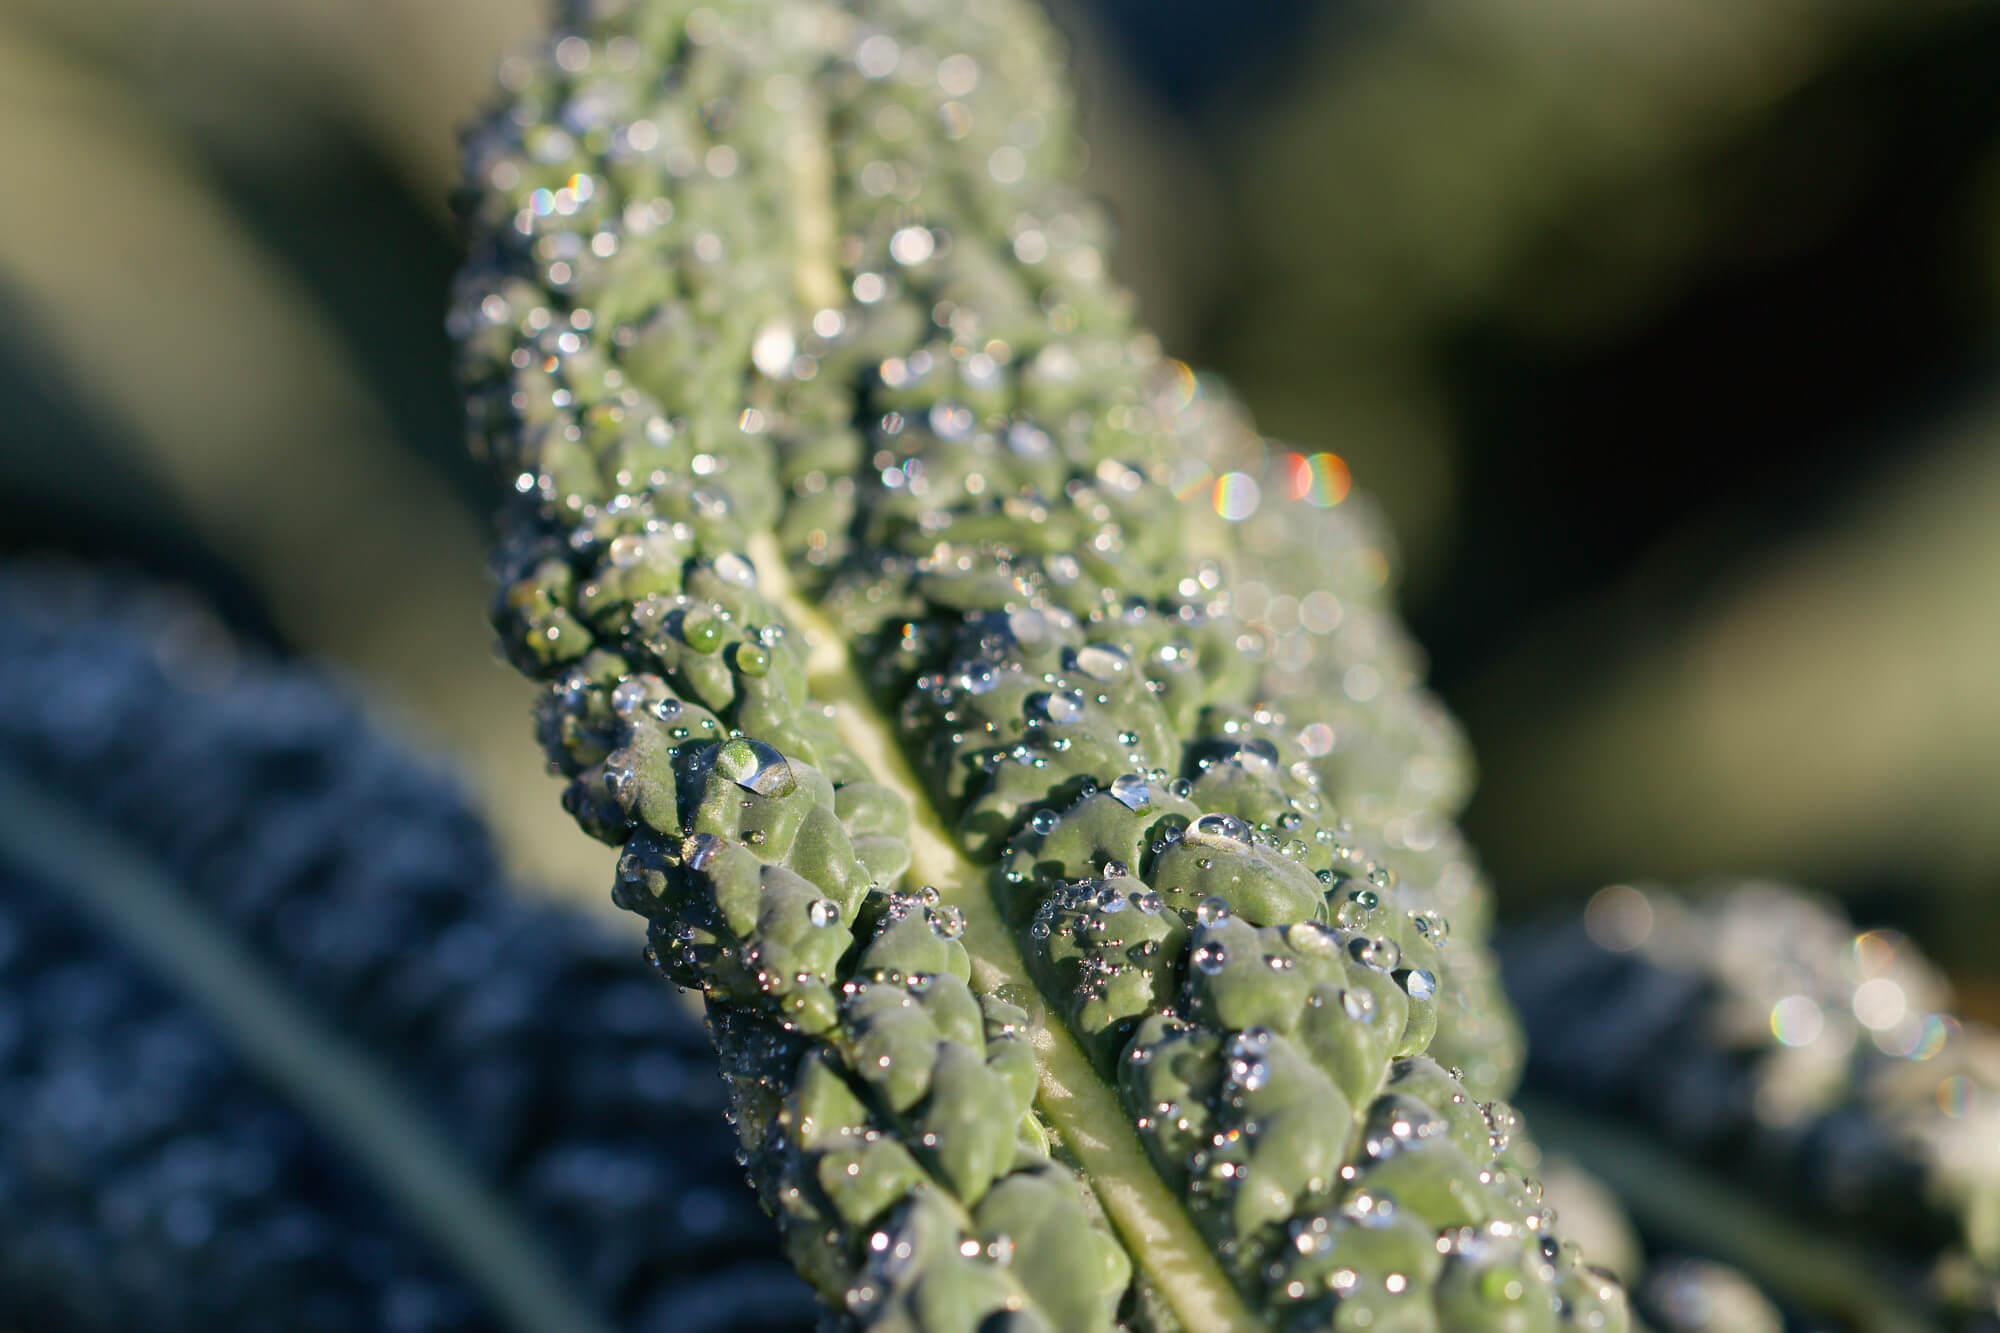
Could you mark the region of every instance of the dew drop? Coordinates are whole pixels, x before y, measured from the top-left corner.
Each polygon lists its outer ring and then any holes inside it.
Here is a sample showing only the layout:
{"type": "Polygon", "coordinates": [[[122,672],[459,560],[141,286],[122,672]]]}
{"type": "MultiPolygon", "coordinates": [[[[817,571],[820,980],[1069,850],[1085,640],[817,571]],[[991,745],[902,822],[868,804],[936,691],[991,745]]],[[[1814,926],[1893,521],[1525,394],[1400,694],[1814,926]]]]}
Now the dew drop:
{"type": "Polygon", "coordinates": [[[618,684],[612,692],[611,701],[614,712],[622,719],[629,721],[638,716],[644,708],[648,697],[648,690],[644,681],[636,677],[629,677],[618,684]]]}
{"type": "Polygon", "coordinates": [[[993,664],[981,662],[967,667],[957,675],[954,682],[959,689],[969,694],[980,695],[988,693],[1000,684],[1001,674],[993,664]]]}
{"type": "Polygon", "coordinates": [[[1085,705],[1084,696],[1074,691],[1060,691],[1041,696],[1041,710],[1050,721],[1060,725],[1075,723],[1081,719],[1085,705]]]}
{"type": "Polygon", "coordinates": [[[1130,659],[1113,647],[1100,644],[1087,644],[1075,653],[1075,668],[1095,681],[1108,683],[1117,679],[1130,670],[1130,659]]]}
{"type": "Polygon", "coordinates": [[[1224,813],[1208,813],[1200,816],[1189,827],[1184,836],[1188,843],[1228,851],[1248,851],[1250,830],[1247,824],[1235,816],[1224,813]]]}
{"type": "Polygon", "coordinates": [[[1137,773],[1126,773],[1113,780],[1109,788],[1110,794],[1128,809],[1134,812],[1143,812],[1151,806],[1153,798],[1151,789],[1144,777],[1137,773]]]}
{"type": "Polygon", "coordinates": [[[687,865],[696,872],[706,869],[722,851],[724,844],[722,839],[716,835],[704,832],[695,837],[685,855],[687,865]]]}
{"type": "Polygon", "coordinates": [[[734,552],[728,552],[716,557],[713,567],[717,576],[727,583],[744,588],[755,588],[757,581],[755,568],[747,558],[734,552]]]}
{"type": "Polygon", "coordinates": [[[1401,961],[1401,950],[1395,941],[1386,937],[1363,937],[1351,941],[1349,945],[1350,955],[1363,966],[1375,971],[1387,973],[1395,970],[1401,961]]]}
{"type": "Polygon", "coordinates": [[[717,751],[715,768],[744,789],[774,800],[789,795],[797,789],[798,783],[789,763],[779,751],[765,743],[744,737],[724,743],[717,751]]]}

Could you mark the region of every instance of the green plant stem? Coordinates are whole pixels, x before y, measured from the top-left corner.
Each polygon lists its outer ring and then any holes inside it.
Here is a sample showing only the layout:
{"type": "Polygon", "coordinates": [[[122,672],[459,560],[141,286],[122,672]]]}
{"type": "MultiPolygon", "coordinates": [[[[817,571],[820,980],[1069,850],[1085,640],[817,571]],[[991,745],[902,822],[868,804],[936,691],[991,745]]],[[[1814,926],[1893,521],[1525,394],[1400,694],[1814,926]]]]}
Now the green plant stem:
{"type": "Polygon", "coordinates": [[[1737,1265],[1779,1297],[1804,1309],[1837,1318],[1860,1333],[1942,1333],[1936,1326],[1910,1313],[1910,1298],[1883,1275],[1880,1266],[1851,1244],[1784,1217],[1641,1136],[1590,1115],[1531,1098],[1518,1101],[1544,1150],[1567,1153],[1616,1192],[1641,1229],[1663,1240],[1737,1265]]]}
{"type": "Polygon", "coordinates": [[[301,1006],[282,981],[191,905],[188,896],[135,848],[9,766],[0,765],[0,853],[63,893],[200,1007],[252,1066],[366,1169],[378,1189],[435,1242],[507,1326],[521,1333],[609,1333],[598,1317],[545,1258],[527,1229],[379,1068],[301,1006]]]}

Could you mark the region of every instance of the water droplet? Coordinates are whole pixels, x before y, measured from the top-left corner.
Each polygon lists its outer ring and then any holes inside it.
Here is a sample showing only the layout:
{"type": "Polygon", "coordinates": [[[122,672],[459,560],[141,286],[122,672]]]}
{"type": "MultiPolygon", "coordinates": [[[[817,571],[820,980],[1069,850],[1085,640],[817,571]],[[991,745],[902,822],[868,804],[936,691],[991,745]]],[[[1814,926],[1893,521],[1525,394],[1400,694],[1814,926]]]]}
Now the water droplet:
{"type": "Polygon", "coordinates": [[[644,538],[628,533],[616,537],[609,543],[606,554],[608,562],[616,568],[629,569],[641,564],[645,554],[644,538]]]}
{"type": "Polygon", "coordinates": [[[1126,773],[1113,780],[1109,788],[1110,794],[1128,809],[1135,812],[1143,812],[1151,806],[1153,798],[1151,788],[1139,773],[1126,773]]]}
{"type": "Polygon", "coordinates": [[[809,920],[813,926],[823,928],[836,924],[839,919],[839,910],[837,904],[827,898],[818,898],[809,903],[807,911],[809,920]]]}
{"type": "Polygon", "coordinates": [[[996,688],[1001,683],[1001,672],[991,663],[979,662],[964,668],[956,677],[954,682],[959,689],[974,695],[982,695],[996,688]]]}
{"type": "Polygon", "coordinates": [[[1061,691],[1040,696],[1041,710],[1050,721],[1060,725],[1075,723],[1082,718],[1085,705],[1084,696],[1074,691],[1061,691]]]}
{"type": "Polygon", "coordinates": [[[1480,1108],[1488,1124],[1491,1149],[1496,1156],[1506,1151],[1514,1134],[1520,1131],[1523,1117],[1512,1106],[1505,1102],[1496,1100],[1482,1104],[1480,1108]]]}
{"type": "Polygon", "coordinates": [[[782,320],[773,320],[762,326],[754,338],[751,351],[752,362],[760,372],[768,378],[777,378],[787,372],[792,365],[797,349],[796,339],[791,328],[782,320]]]}
{"type": "Polygon", "coordinates": [[[1296,951],[1303,954],[1326,956],[1333,954],[1337,948],[1338,940],[1334,933],[1321,923],[1313,921],[1292,923],[1285,927],[1285,937],[1288,944],[1296,951]]]}
{"type": "Polygon", "coordinates": [[[691,612],[684,616],[681,625],[681,637],[695,651],[705,653],[714,651],[720,644],[723,633],[722,625],[715,619],[707,614],[691,612]]]}
{"type": "Polygon", "coordinates": [[[756,571],[751,562],[741,554],[728,552],[716,557],[713,566],[716,575],[727,583],[746,588],[755,588],[757,581],[756,571]]]}
{"type": "Polygon", "coordinates": [[[1227,919],[1230,915],[1230,908],[1228,902],[1220,896],[1211,895],[1202,899],[1195,910],[1198,922],[1204,925],[1211,925],[1227,919]]]}
{"type": "Polygon", "coordinates": [[[1437,985],[1436,976],[1428,970],[1414,969],[1402,974],[1403,987],[1413,1000],[1429,1000],[1435,996],[1437,985]]]}
{"type": "Polygon", "coordinates": [[[1392,1224],[1397,1214],[1397,1207],[1391,1196],[1370,1190],[1356,1192],[1342,1207],[1342,1214],[1365,1227],[1374,1228],[1386,1227],[1392,1224]]]}
{"type": "Polygon", "coordinates": [[[1022,608],[1009,613],[1007,619],[1008,630],[1017,642],[1027,645],[1039,644],[1046,641],[1050,633],[1048,617],[1041,612],[1032,608],[1022,608]]]}
{"type": "Polygon", "coordinates": [[[1107,683],[1116,680],[1130,669],[1130,659],[1113,647],[1100,644],[1087,644],[1075,653],[1075,668],[1094,680],[1107,683]]]}
{"type": "Polygon", "coordinates": [[[907,266],[921,263],[931,258],[936,248],[935,237],[929,229],[921,226],[909,226],[898,230],[891,238],[889,247],[891,256],[898,264],[907,266]]]}
{"type": "Polygon", "coordinates": [[[1219,942],[1208,942],[1197,946],[1191,951],[1190,960],[1196,969],[1207,975],[1216,975],[1224,969],[1227,959],[1226,948],[1219,942]]]}
{"type": "Polygon", "coordinates": [[[770,651],[759,644],[745,643],[738,647],[735,657],[735,668],[743,675],[754,678],[761,678],[768,674],[771,663],[770,651]]]}
{"type": "Polygon", "coordinates": [[[768,798],[776,799],[789,795],[797,789],[798,783],[789,763],[779,751],[765,743],[745,738],[725,742],[716,753],[715,768],[744,789],[768,798]]]}
{"type": "Polygon", "coordinates": [[[614,688],[611,698],[613,710],[620,718],[629,721],[638,716],[645,706],[648,696],[648,687],[642,679],[629,676],[614,688]]]}
{"type": "Polygon", "coordinates": [[[1045,809],[1036,812],[1031,818],[1029,822],[1031,828],[1035,833],[1046,836],[1054,831],[1060,822],[1060,818],[1054,811],[1045,809]]]}
{"type": "Polygon", "coordinates": [[[1270,1067],[1267,1061],[1239,1054],[1229,1060],[1228,1069],[1229,1080],[1236,1090],[1246,1093],[1255,1093],[1269,1081],[1270,1067]]]}
{"type": "Polygon", "coordinates": [[[715,834],[703,833],[695,837],[685,852],[685,860],[690,869],[697,871],[705,870],[722,851],[725,842],[715,834]]]}
{"type": "Polygon", "coordinates": [[[1250,830],[1246,823],[1235,816],[1224,813],[1209,813],[1199,816],[1183,835],[1188,843],[1229,851],[1248,851],[1250,830]]]}
{"type": "Polygon", "coordinates": [[[1358,1022],[1372,1021],[1376,1008],[1372,994],[1364,990],[1356,989],[1348,989],[1343,992],[1341,997],[1343,1009],[1349,1018],[1358,1022]]]}
{"type": "Polygon", "coordinates": [[[1449,934],[1449,926],[1445,917],[1440,913],[1431,909],[1410,912],[1411,921],[1418,934],[1436,946],[1442,947],[1447,941],[1449,934]]]}
{"type": "Polygon", "coordinates": [[[1352,958],[1363,966],[1379,972],[1391,972],[1400,964],[1401,950],[1395,941],[1386,937],[1362,937],[1349,942],[1349,951],[1352,958]]]}

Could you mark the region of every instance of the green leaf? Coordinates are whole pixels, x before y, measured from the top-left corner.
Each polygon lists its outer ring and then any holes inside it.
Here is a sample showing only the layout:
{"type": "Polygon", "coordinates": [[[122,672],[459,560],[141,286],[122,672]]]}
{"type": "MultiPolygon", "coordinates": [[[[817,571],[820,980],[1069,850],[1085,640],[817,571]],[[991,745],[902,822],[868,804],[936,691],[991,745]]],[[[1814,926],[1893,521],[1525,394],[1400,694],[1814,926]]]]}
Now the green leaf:
{"type": "Polygon", "coordinates": [[[581,823],[622,848],[615,900],[646,917],[661,969],[705,994],[752,1172],[801,1270],[859,1325],[888,1328],[1395,1328],[1620,1329],[1623,1295],[1550,1234],[1551,1215],[1507,1157],[1518,1118],[1500,1103],[1518,1056],[1485,948],[1486,892],[1450,821],[1468,783],[1460,738],[1419,682],[1418,655],[1386,602],[1391,558],[1363,503],[1329,482],[1330,461],[1268,451],[1221,390],[1161,354],[1106,275],[1104,223],[1070,182],[1081,168],[1052,39],[1038,15],[1012,3],[702,5],[648,1],[580,7],[536,60],[508,69],[509,102],[468,141],[470,261],[452,318],[476,441],[507,485],[494,616],[506,654],[546,686],[539,728],[581,823]]]}

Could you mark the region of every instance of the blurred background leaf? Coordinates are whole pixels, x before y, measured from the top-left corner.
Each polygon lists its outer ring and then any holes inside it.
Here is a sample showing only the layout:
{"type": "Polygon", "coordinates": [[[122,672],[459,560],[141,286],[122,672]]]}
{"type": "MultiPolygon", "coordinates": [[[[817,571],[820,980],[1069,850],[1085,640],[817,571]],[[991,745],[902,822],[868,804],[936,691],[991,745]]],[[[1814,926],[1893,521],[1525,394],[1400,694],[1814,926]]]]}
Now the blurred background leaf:
{"type": "MultiPolygon", "coordinates": [[[[1061,0],[1091,108],[1092,178],[1123,221],[1122,268],[1172,347],[1227,374],[1278,436],[1340,454],[1388,507],[1403,541],[1409,604],[1443,692],[1471,729],[1486,775],[1469,823],[1517,910],[1621,876],[1776,870],[1814,878],[1922,936],[1971,984],[1992,967],[1966,923],[2000,926],[2000,522],[2000,79],[2000,8],[1964,0],[1221,0],[1061,0]]],[[[440,319],[457,249],[448,209],[458,127],[480,103],[494,63],[542,21],[533,0],[16,1],[0,17],[0,395],[0,545],[123,560],[194,583],[251,634],[344,664],[477,782],[515,867],[568,893],[600,899],[606,858],[569,830],[523,724],[528,692],[491,661],[483,619],[483,501],[463,448],[440,319]]]]}

